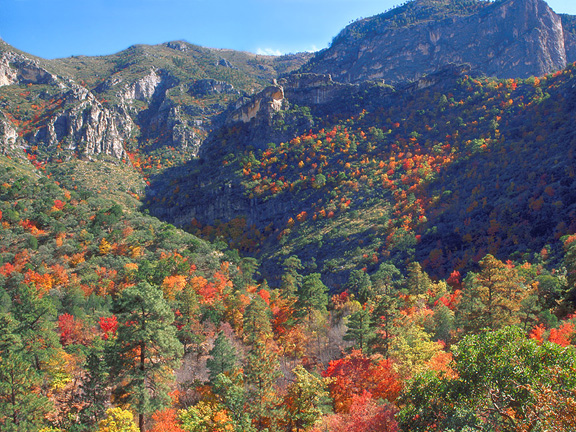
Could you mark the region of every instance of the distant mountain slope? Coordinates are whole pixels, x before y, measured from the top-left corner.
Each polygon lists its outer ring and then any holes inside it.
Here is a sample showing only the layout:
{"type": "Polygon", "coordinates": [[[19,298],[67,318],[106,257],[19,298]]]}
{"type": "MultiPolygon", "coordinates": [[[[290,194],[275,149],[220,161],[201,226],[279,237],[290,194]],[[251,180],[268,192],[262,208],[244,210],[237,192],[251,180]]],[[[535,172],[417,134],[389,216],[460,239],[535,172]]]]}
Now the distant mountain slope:
{"type": "Polygon", "coordinates": [[[402,81],[413,80],[430,73],[449,63],[469,63],[475,72],[502,78],[525,78],[532,75],[539,76],[564,68],[568,62],[576,60],[576,53],[573,48],[575,37],[568,33],[565,41],[561,18],[553,12],[543,0],[505,0],[493,2],[477,0],[415,0],[389,12],[355,22],[344,29],[334,40],[331,47],[318,53],[303,70],[316,73],[330,73],[335,80],[354,83],[366,80],[382,80],[392,84],[402,81]]]}
{"type": "Polygon", "coordinates": [[[305,53],[276,57],[224,50],[203,48],[185,42],[177,41],[155,46],[137,45],[114,55],[95,57],[82,56],[53,60],[43,60],[20,51],[0,41],[0,148],[25,148],[42,161],[75,156],[82,157],[103,154],[127,160],[130,155],[143,149],[175,148],[189,157],[196,154],[202,141],[213,125],[214,118],[239,96],[258,92],[281,74],[300,67],[311,55],[305,53]]]}

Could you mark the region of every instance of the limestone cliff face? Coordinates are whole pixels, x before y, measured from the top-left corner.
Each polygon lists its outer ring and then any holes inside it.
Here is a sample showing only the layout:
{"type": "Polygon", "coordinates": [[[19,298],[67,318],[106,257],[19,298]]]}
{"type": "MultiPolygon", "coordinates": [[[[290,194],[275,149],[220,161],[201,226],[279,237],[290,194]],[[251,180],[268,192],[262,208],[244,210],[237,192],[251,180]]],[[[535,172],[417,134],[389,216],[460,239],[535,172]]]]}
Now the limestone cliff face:
{"type": "Polygon", "coordinates": [[[8,118],[0,111],[0,154],[8,154],[12,152],[16,148],[18,139],[18,134],[16,130],[12,125],[8,118]]]}
{"type": "MultiPolygon", "coordinates": [[[[532,75],[540,76],[565,67],[567,60],[564,31],[560,17],[553,12],[543,0],[505,0],[492,3],[483,3],[474,13],[444,14],[441,19],[421,19],[414,24],[401,26],[393,25],[394,15],[387,14],[363,20],[349,26],[338,36],[330,48],[319,53],[306,69],[318,73],[330,73],[336,81],[356,83],[367,80],[385,80],[386,84],[413,80],[430,73],[449,63],[469,63],[474,72],[504,78],[524,78],[532,75]]],[[[418,8],[447,3],[443,0],[415,0],[409,6],[418,14],[418,8]]]]}
{"type": "Polygon", "coordinates": [[[21,54],[7,51],[1,53],[0,58],[0,86],[16,84],[42,84],[59,85],[63,87],[63,85],[56,76],[40,66],[38,62],[21,54]]]}
{"type": "Polygon", "coordinates": [[[238,122],[248,123],[257,117],[262,118],[268,117],[274,113],[281,110],[284,99],[284,91],[282,87],[277,85],[268,87],[252,98],[242,98],[237,101],[235,109],[227,116],[226,123],[230,124],[238,122]]]}
{"type": "MultiPolygon", "coordinates": [[[[45,84],[55,87],[57,92],[61,92],[62,108],[46,119],[42,125],[33,132],[23,136],[21,142],[24,147],[34,145],[45,147],[55,147],[59,145],[76,151],[82,155],[91,155],[103,153],[119,158],[126,156],[123,144],[134,126],[129,116],[120,109],[114,111],[103,106],[89,90],[69,80],[61,78],[42,67],[38,61],[21,54],[10,51],[3,51],[0,57],[0,86],[45,84]]],[[[14,148],[18,137],[17,128],[3,115],[0,119],[0,140],[4,149],[14,148]]]]}
{"type": "Polygon", "coordinates": [[[60,145],[64,148],[77,151],[80,155],[92,155],[102,153],[119,158],[126,156],[123,144],[132,127],[130,119],[127,115],[119,112],[114,112],[104,107],[91,92],[80,86],[74,85],[65,95],[66,104],[64,110],[56,114],[47,121],[46,125],[31,136],[26,137],[30,144],[41,146],[55,146],[60,145]]]}

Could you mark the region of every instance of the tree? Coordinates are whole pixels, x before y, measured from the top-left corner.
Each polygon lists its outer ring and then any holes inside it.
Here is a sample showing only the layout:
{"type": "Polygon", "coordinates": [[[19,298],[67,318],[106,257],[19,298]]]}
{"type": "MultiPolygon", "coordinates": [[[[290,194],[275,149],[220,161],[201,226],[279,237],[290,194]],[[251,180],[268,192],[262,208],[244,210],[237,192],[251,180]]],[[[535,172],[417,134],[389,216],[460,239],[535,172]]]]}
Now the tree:
{"type": "Polygon", "coordinates": [[[394,417],[396,411],[395,407],[391,404],[386,403],[382,404],[377,403],[369,392],[365,391],[360,395],[353,395],[349,413],[344,413],[334,414],[328,417],[326,421],[328,428],[331,432],[364,432],[368,431],[389,432],[399,432],[398,425],[394,417]]]}
{"type": "Polygon", "coordinates": [[[134,422],[132,413],[119,407],[111,408],[106,411],[106,418],[100,422],[98,432],[138,432],[138,427],[134,422]]]}
{"type": "Polygon", "coordinates": [[[318,310],[322,311],[326,309],[328,302],[328,294],[327,296],[328,289],[321,280],[321,275],[318,273],[312,273],[304,277],[297,303],[297,307],[305,311],[309,314],[314,310],[318,310]]]}
{"type": "Polygon", "coordinates": [[[372,283],[369,276],[365,271],[361,270],[353,270],[350,275],[347,283],[345,287],[349,292],[357,295],[358,299],[361,303],[365,303],[369,299],[373,297],[374,293],[372,287],[372,283]]]}
{"type": "Polygon", "coordinates": [[[145,425],[145,416],[170,404],[168,384],[173,380],[172,370],[177,367],[183,352],[182,346],[176,337],[176,329],[173,325],[174,316],[163,297],[161,290],[144,282],[127,288],[114,300],[113,311],[118,319],[119,324],[116,337],[108,352],[108,361],[111,367],[110,374],[117,379],[116,394],[130,403],[139,415],[139,429],[143,432],[145,425]]]}
{"type": "Polygon", "coordinates": [[[243,322],[244,338],[249,343],[253,343],[257,340],[264,340],[271,336],[272,332],[272,327],[270,321],[270,310],[268,306],[261,296],[256,295],[246,308],[244,315],[243,322]]]}
{"type": "Polygon", "coordinates": [[[267,427],[276,420],[275,408],[278,404],[278,399],[275,387],[276,381],[280,376],[278,359],[276,353],[272,350],[267,348],[265,341],[258,339],[253,344],[246,358],[245,371],[245,380],[247,388],[247,402],[248,410],[252,417],[254,425],[258,430],[262,430],[267,427]]]}
{"type": "Polygon", "coordinates": [[[93,348],[92,352],[88,356],[85,367],[86,376],[82,384],[82,401],[86,404],[80,412],[80,422],[85,425],[93,425],[98,423],[104,416],[106,410],[106,406],[109,401],[109,393],[107,385],[109,376],[108,373],[108,366],[103,357],[102,353],[102,349],[93,348]]]}
{"type": "Polygon", "coordinates": [[[405,281],[406,286],[409,294],[414,295],[427,294],[431,290],[432,286],[432,282],[429,277],[422,269],[421,265],[417,262],[411,262],[407,267],[408,275],[405,281]]]}
{"type": "Polygon", "coordinates": [[[576,377],[574,373],[576,353],[572,347],[568,349],[546,341],[539,345],[537,341],[528,338],[523,331],[516,327],[505,327],[496,331],[488,331],[464,337],[454,349],[453,376],[429,373],[416,376],[400,398],[401,411],[398,417],[403,430],[419,431],[474,430],[534,431],[538,430],[571,431],[576,421],[574,414],[574,396],[576,392],[576,377]]]}
{"type": "Polygon", "coordinates": [[[246,409],[247,394],[247,390],[244,384],[244,375],[241,369],[236,368],[228,374],[221,374],[217,375],[212,383],[215,394],[219,397],[221,405],[225,407],[229,413],[236,431],[241,432],[249,432],[253,431],[252,422],[249,414],[246,409]]]}
{"type": "Polygon", "coordinates": [[[14,319],[9,314],[0,314],[0,430],[17,432],[38,429],[44,424],[45,416],[51,408],[51,404],[47,397],[40,393],[40,387],[43,381],[43,376],[35,367],[31,358],[24,349],[20,336],[14,332],[18,326],[14,319]]]}
{"type": "Polygon", "coordinates": [[[290,432],[297,432],[307,430],[322,414],[320,407],[322,399],[328,396],[325,383],[323,379],[312,374],[299,365],[293,371],[295,378],[288,388],[284,400],[284,405],[287,410],[284,421],[286,430],[290,432]]]}
{"type": "Polygon", "coordinates": [[[283,272],[281,278],[281,283],[280,288],[284,297],[292,297],[299,291],[302,284],[303,276],[298,272],[304,268],[300,260],[297,256],[293,255],[284,260],[283,265],[283,272]]]}
{"type": "Polygon", "coordinates": [[[479,273],[469,273],[465,280],[465,285],[462,298],[458,310],[459,324],[467,331],[478,331],[485,327],[496,329],[501,328],[507,325],[519,324],[521,316],[520,312],[523,300],[531,293],[531,288],[525,287],[522,279],[514,267],[498,260],[491,255],[486,255],[480,262],[481,269],[479,273]]]}
{"type": "Polygon", "coordinates": [[[331,379],[328,385],[334,404],[334,410],[338,413],[350,413],[353,395],[362,395],[367,390],[375,399],[380,398],[393,402],[397,397],[402,387],[398,375],[394,370],[392,362],[378,356],[368,357],[359,351],[355,350],[342,359],[331,361],[323,376],[331,379]]]}
{"type": "Polygon", "coordinates": [[[237,359],[236,351],[228,339],[223,332],[220,332],[217,337],[214,343],[214,346],[209,353],[211,357],[207,359],[207,366],[210,372],[209,373],[210,381],[214,381],[215,377],[220,374],[230,372],[235,366],[237,359]]]}
{"type": "Polygon", "coordinates": [[[343,340],[354,342],[354,347],[364,352],[367,350],[369,344],[374,337],[373,330],[371,326],[371,318],[369,310],[366,308],[361,308],[354,312],[348,317],[347,324],[347,330],[343,340]]]}

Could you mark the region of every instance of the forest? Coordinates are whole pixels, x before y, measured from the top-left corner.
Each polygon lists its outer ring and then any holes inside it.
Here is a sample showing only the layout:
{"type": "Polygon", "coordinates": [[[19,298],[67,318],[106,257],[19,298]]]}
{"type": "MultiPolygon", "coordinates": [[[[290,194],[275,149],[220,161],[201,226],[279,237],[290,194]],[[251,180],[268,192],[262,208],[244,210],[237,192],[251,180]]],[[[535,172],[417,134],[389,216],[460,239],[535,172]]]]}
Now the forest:
{"type": "MultiPolygon", "coordinates": [[[[0,319],[0,424],[3,431],[434,431],[465,430],[498,431],[575,430],[576,236],[567,223],[537,235],[511,220],[504,227],[498,223],[498,206],[492,207],[488,229],[478,225],[485,217],[474,213],[490,204],[486,183],[496,154],[501,179],[506,178],[507,155],[532,151],[528,139],[524,147],[507,148],[504,133],[513,123],[493,124],[518,109],[529,119],[557,114],[567,101],[546,94],[568,86],[572,79],[573,65],[552,77],[522,81],[463,78],[448,96],[438,95],[430,113],[420,111],[402,125],[396,112],[379,109],[327,126],[256,154],[247,150],[235,163],[246,191],[267,202],[290,191],[302,205],[281,230],[263,229],[250,245],[242,222],[209,229],[197,225],[197,233],[218,242],[210,243],[147,214],[138,204],[141,196],[110,180],[131,164],[145,176],[148,170],[167,170],[174,159],[146,160],[146,152],[119,163],[103,162],[88,183],[73,160],[39,160],[32,149],[26,160],[1,155],[0,188],[0,273],[2,304],[0,319]],[[305,223],[333,221],[354,207],[353,200],[366,202],[362,195],[379,194],[389,217],[378,216],[387,230],[385,240],[369,253],[356,255],[344,284],[329,284],[326,272],[340,264],[328,262],[321,272],[295,254],[285,254],[272,287],[261,274],[260,260],[249,255],[275,233],[279,241],[305,223]],[[415,247],[437,232],[419,228],[441,210],[461,213],[462,229],[476,249],[445,260],[433,260],[434,251],[418,262],[415,247]],[[434,183],[459,182],[461,192],[470,187],[447,169],[456,160],[469,160],[463,175],[480,181],[462,204],[453,197],[443,205],[434,183]],[[424,125],[443,118],[441,112],[460,127],[453,138],[438,124],[414,131],[409,122],[424,117],[424,125]],[[481,122],[467,105],[475,97],[490,100],[481,122]],[[482,245],[482,232],[490,235],[489,248],[482,245]],[[465,139],[469,132],[480,137],[477,142],[465,139]],[[333,193],[319,195],[328,185],[333,193]],[[458,100],[460,90],[470,98],[458,100]],[[541,240],[549,243],[534,250],[541,240]]],[[[535,183],[504,187],[514,209],[525,195],[536,219],[562,216],[563,202],[570,208],[570,191],[560,178],[538,173],[528,177],[535,183]]],[[[532,124],[544,126],[536,144],[548,140],[550,155],[561,128],[545,129],[544,120],[528,122],[514,134],[530,138],[532,124]]],[[[421,105],[435,97],[425,92],[421,105]]],[[[570,179],[570,164],[561,164],[570,179]]]]}
{"type": "MultiPolygon", "coordinates": [[[[305,72],[310,53],[273,57],[203,48],[179,41],[155,46],[137,45],[115,55],[46,61],[25,59],[0,40],[0,57],[14,72],[0,87],[0,432],[572,432],[576,430],[576,62],[546,76],[500,80],[457,65],[394,87],[381,82],[346,84],[305,72]],[[230,122],[230,112],[257,102],[262,105],[248,122],[230,122]],[[258,97],[273,81],[279,103],[268,109],[258,97]],[[287,75],[297,70],[298,82],[322,82],[316,87],[289,88],[287,75]],[[87,120],[92,117],[108,120],[106,134],[87,120]],[[106,153],[105,140],[119,144],[106,153]]],[[[409,2],[376,18],[356,21],[336,38],[361,37],[386,25],[388,30],[487,10],[502,1],[409,2]]],[[[563,16],[567,31],[573,32],[574,17],[563,16]]]]}

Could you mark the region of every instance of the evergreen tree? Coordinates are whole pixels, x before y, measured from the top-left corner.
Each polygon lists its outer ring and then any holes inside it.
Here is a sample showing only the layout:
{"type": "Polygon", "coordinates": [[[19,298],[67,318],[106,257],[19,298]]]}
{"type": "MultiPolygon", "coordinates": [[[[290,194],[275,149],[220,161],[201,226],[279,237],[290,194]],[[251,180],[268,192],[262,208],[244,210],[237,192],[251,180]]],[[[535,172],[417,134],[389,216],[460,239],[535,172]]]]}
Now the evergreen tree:
{"type": "Polygon", "coordinates": [[[258,339],[267,339],[272,333],[272,328],[270,322],[270,311],[268,306],[264,300],[257,294],[246,308],[244,315],[243,322],[244,337],[246,341],[251,344],[258,339]]]}
{"type": "Polygon", "coordinates": [[[395,336],[396,332],[395,322],[399,315],[399,301],[396,292],[384,292],[375,298],[375,305],[372,311],[372,317],[371,322],[374,333],[379,334],[379,337],[374,339],[374,344],[373,349],[382,353],[387,360],[390,355],[390,347],[391,339],[395,336]]]}
{"type": "Polygon", "coordinates": [[[280,287],[283,297],[293,297],[301,288],[303,278],[299,271],[303,269],[303,266],[300,259],[297,256],[293,255],[283,261],[283,273],[281,277],[281,283],[280,287]]]}
{"type": "Polygon", "coordinates": [[[86,370],[86,377],[82,385],[82,400],[87,404],[80,412],[80,423],[84,425],[95,425],[104,418],[109,398],[109,393],[107,385],[109,376],[108,371],[108,366],[104,360],[100,350],[94,349],[87,357],[85,368],[86,370]]]}
{"type": "Polygon", "coordinates": [[[328,302],[328,294],[327,296],[328,289],[321,280],[321,275],[318,273],[313,273],[304,277],[297,304],[298,307],[310,314],[313,310],[317,310],[321,311],[326,309],[328,302]]]}
{"type": "Polygon", "coordinates": [[[366,272],[362,270],[353,270],[350,275],[347,283],[345,287],[350,293],[354,293],[357,297],[360,303],[364,304],[368,299],[372,298],[374,294],[370,278],[366,272]]]}
{"type": "Polygon", "coordinates": [[[43,376],[40,371],[36,369],[33,359],[24,349],[21,338],[15,331],[18,327],[18,323],[8,314],[1,314],[0,319],[0,431],[21,432],[38,429],[44,424],[45,416],[52,407],[49,399],[40,393],[40,387],[43,382],[43,376]]]}
{"type": "Polygon", "coordinates": [[[344,340],[354,342],[354,347],[366,353],[367,348],[374,337],[374,333],[371,324],[371,318],[369,310],[366,308],[362,308],[352,313],[348,318],[347,325],[348,328],[344,336],[344,340]]]}
{"type": "Polygon", "coordinates": [[[520,323],[522,316],[522,303],[532,292],[531,288],[525,286],[522,279],[514,267],[505,264],[491,255],[487,255],[480,262],[481,269],[479,273],[469,273],[464,282],[465,287],[462,298],[459,304],[458,313],[459,326],[468,331],[477,332],[483,328],[499,329],[507,325],[520,323]]]}
{"type": "Polygon", "coordinates": [[[176,329],[173,325],[174,316],[163,297],[160,289],[153,287],[145,281],[122,291],[115,301],[113,311],[118,318],[119,325],[116,338],[108,353],[108,360],[111,367],[110,373],[117,381],[116,392],[118,396],[130,403],[139,416],[139,427],[142,432],[145,426],[145,416],[168,405],[170,401],[168,394],[169,388],[168,384],[173,380],[172,370],[177,367],[183,352],[182,346],[176,337],[176,329]]]}
{"type": "Polygon", "coordinates": [[[278,359],[276,354],[273,350],[268,348],[265,340],[259,339],[253,343],[246,359],[245,372],[245,377],[247,388],[247,404],[249,412],[252,417],[257,430],[262,430],[266,427],[276,422],[278,415],[276,409],[279,401],[275,386],[276,381],[280,376],[278,359]]]}
{"type": "Polygon", "coordinates": [[[228,339],[223,332],[220,332],[217,337],[214,343],[214,347],[210,351],[210,358],[207,359],[207,365],[209,372],[210,381],[214,381],[217,375],[229,372],[234,369],[237,359],[236,351],[228,339]]]}
{"type": "Polygon", "coordinates": [[[319,377],[315,376],[299,365],[293,371],[295,378],[288,388],[284,401],[287,411],[284,421],[286,430],[290,432],[304,431],[311,427],[322,414],[320,406],[323,398],[328,396],[325,382],[319,377]]]}
{"type": "Polygon", "coordinates": [[[230,373],[217,375],[212,382],[214,391],[219,397],[223,406],[227,408],[231,415],[234,423],[235,431],[240,432],[250,432],[254,431],[252,424],[251,418],[246,409],[247,391],[244,382],[244,375],[240,369],[233,369],[230,373]]]}
{"type": "Polygon", "coordinates": [[[417,262],[411,262],[407,267],[408,275],[405,282],[408,293],[412,295],[418,295],[425,294],[432,289],[432,282],[428,275],[423,271],[421,265],[417,262]]]}

